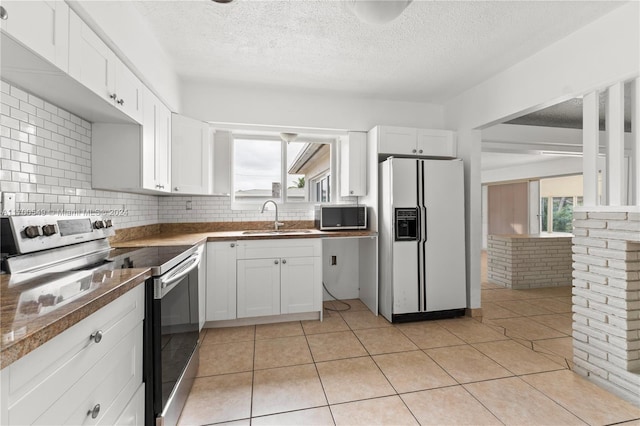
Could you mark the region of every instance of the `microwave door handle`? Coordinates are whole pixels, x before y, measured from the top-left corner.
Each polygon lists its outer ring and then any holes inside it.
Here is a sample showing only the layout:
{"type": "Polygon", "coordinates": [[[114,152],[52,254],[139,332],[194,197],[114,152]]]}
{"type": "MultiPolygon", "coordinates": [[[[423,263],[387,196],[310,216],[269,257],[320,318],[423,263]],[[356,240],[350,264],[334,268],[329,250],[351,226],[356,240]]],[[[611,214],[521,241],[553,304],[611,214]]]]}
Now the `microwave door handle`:
{"type": "Polygon", "coordinates": [[[194,255],[182,265],[165,278],[160,278],[158,284],[155,289],[155,297],[156,299],[164,297],[167,294],[187,275],[192,271],[199,266],[200,260],[200,255],[194,255]]]}

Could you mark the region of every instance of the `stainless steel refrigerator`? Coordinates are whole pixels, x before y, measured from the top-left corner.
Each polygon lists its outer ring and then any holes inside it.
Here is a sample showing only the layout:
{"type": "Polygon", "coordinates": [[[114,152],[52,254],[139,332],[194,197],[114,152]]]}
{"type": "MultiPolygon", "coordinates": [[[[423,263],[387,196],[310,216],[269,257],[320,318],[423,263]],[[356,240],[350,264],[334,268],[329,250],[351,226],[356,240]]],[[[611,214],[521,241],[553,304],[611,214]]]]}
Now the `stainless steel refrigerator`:
{"type": "Polygon", "coordinates": [[[466,281],[463,160],[432,160],[390,157],[379,165],[379,292],[379,310],[384,317],[393,322],[449,317],[463,314],[467,304],[466,281]]]}

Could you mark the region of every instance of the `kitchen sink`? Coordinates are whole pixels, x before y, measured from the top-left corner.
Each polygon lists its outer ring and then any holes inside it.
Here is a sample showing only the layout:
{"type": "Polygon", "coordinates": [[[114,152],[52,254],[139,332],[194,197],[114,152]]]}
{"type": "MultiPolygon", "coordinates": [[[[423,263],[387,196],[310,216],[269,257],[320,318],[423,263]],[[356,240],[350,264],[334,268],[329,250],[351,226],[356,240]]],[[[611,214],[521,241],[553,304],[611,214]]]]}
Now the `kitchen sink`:
{"type": "Polygon", "coordinates": [[[247,235],[272,235],[293,234],[304,234],[311,233],[313,230],[305,229],[284,229],[282,230],[253,230],[243,231],[242,234],[247,235]]]}

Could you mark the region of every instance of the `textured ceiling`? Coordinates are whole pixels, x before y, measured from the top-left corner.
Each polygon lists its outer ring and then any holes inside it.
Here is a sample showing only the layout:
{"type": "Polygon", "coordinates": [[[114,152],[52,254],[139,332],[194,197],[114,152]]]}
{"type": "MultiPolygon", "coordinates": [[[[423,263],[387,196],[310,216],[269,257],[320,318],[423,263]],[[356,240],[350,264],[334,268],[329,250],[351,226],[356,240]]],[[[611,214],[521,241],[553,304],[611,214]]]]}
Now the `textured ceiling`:
{"type": "Polygon", "coordinates": [[[498,72],[571,33],[621,4],[613,1],[414,1],[397,20],[385,25],[373,25],[360,22],[337,0],[236,0],[229,4],[220,4],[207,0],[191,1],[139,1],[135,3],[170,56],[181,78],[242,85],[312,91],[332,91],[367,97],[394,100],[442,102],[483,81],[498,72]]]}

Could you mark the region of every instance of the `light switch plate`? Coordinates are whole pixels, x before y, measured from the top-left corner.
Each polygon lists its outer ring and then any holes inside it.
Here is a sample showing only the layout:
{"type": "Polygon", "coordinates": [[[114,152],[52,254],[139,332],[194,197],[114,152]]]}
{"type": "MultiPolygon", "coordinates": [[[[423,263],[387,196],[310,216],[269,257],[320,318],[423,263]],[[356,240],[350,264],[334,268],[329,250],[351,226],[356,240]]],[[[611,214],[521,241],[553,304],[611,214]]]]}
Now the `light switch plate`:
{"type": "Polygon", "coordinates": [[[15,193],[11,193],[3,192],[2,195],[2,216],[15,215],[15,193]]]}

